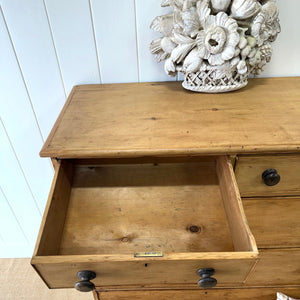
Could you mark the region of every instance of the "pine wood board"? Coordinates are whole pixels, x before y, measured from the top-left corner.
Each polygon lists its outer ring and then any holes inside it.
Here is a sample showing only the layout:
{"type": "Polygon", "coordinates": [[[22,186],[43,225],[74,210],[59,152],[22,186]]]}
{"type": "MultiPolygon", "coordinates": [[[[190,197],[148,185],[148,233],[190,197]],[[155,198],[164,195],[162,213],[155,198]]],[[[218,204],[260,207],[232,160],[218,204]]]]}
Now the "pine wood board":
{"type": "Polygon", "coordinates": [[[260,258],[258,262],[253,270],[250,274],[245,284],[248,286],[261,286],[294,285],[299,285],[300,281],[300,248],[294,248],[290,249],[260,249],[260,258]]]}
{"type": "MultiPolygon", "coordinates": [[[[137,252],[161,251],[165,253],[204,252],[227,252],[234,251],[231,237],[220,191],[214,162],[207,162],[203,163],[126,165],[105,165],[92,168],[83,166],[75,169],[74,179],[59,252],[61,255],[100,254],[133,254],[137,252]],[[199,231],[195,232],[190,231],[190,226],[196,226],[199,231]]],[[[247,249],[245,245],[243,250],[247,249]]],[[[238,236],[242,235],[238,232],[238,236]]]]}
{"type": "Polygon", "coordinates": [[[242,197],[277,196],[295,196],[300,195],[300,154],[289,154],[287,155],[259,155],[239,156],[237,160],[235,172],[236,174],[236,178],[240,191],[242,197]],[[280,176],[280,180],[278,184],[274,186],[268,186],[263,182],[262,173],[268,169],[276,169],[276,170],[280,176]]]}
{"type": "Polygon", "coordinates": [[[294,152],[300,150],[300,77],[293,78],[271,78],[251,79],[247,87],[236,92],[223,94],[200,94],[187,91],[182,88],[179,82],[157,83],[146,83],[75,86],[65,106],[53,128],[40,154],[44,157],[72,158],[166,156],[225,154],[271,152],[294,152]]]}
{"type": "Polygon", "coordinates": [[[94,299],[99,300],[172,300],[236,300],[234,299],[243,300],[275,300],[277,291],[295,298],[300,298],[300,287],[290,288],[278,287],[276,288],[264,288],[242,289],[224,289],[202,290],[177,290],[159,291],[155,290],[151,291],[128,291],[106,292],[95,292],[94,299]]]}
{"type": "Polygon", "coordinates": [[[34,255],[38,255],[42,253],[45,255],[53,255],[58,253],[60,245],[60,242],[64,226],[66,213],[68,208],[71,189],[72,178],[73,172],[72,168],[73,168],[72,164],[63,161],[58,163],[55,172],[49,195],[45,209],[39,232],[34,253],[34,255]]]}
{"type": "Polygon", "coordinates": [[[221,192],[224,206],[231,233],[235,251],[245,251],[245,249],[256,252],[258,251],[255,240],[250,230],[244,211],[239,191],[235,177],[232,164],[227,156],[220,156],[216,161],[216,166],[219,182],[221,192]]]}
{"type": "Polygon", "coordinates": [[[196,287],[197,283],[200,278],[196,273],[199,268],[213,268],[217,271],[214,276],[218,281],[218,286],[231,286],[242,285],[252,268],[255,261],[255,255],[252,253],[238,252],[240,253],[227,253],[227,259],[222,259],[222,253],[210,253],[210,259],[200,254],[184,254],[187,259],[182,259],[180,254],[166,255],[162,258],[149,258],[137,259],[132,256],[123,257],[119,257],[119,261],[111,259],[111,256],[80,256],[38,257],[34,257],[31,262],[39,273],[42,274],[43,278],[49,287],[54,288],[72,288],[77,280],[76,274],[79,270],[92,270],[98,275],[93,281],[96,286],[111,286],[115,285],[122,286],[132,285],[146,288],[149,285],[157,287],[155,288],[166,287],[170,288],[174,284],[183,286],[187,284],[196,287]],[[247,255],[250,259],[246,259],[247,255]]]}
{"type": "Polygon", "coordinates": [[[271,198],[262,198],[244,199],[243,202],[244,209],[252,232],[259,248],[300,248],[300,197],[296,198],[290,197],[273,197],[271,198]]]}
{"type": "Polygon", "coordinates": [[[180,163],[103,165],[87,166],[74,164],[63,160],[57,171],[42,225],[37,247],[36,254],[32,259],[32,264],[51,288],[72,287],[77,280],[76,275],[78,271],[86,269],[96,271],[97,277],[94,282],[103,286],[116,284],[131,285],[135,284],[144,285],[151,284],[162,285],[178,283],[185,284],[195,284],[199,278],[195,272],[201,267],[215,267],[220,286],[243,283],[255,263],[258,254],[255,242],[245,236],[251,234],[247,228],[235,185],[231,184],[234,179],[232,167],[226,157],[210,158],[180,163]],[[135,252],[163,251],[163,257],[149,258],[135,258],[135,252]],[[56,210],[57,202],[66,202],[59,215],[56,210]],[[198,226],[199,232],[192,232],[189,226],[198,226]],[[230,233],[228,222],[234,227],[234,233],[230,233]],[[73,178],[71,190],[68,178],[73,178]],[[230,192],[231,198],[225,195],[230,192]],[[220,187],[228,183],[226,188],[220,187]],[[227,203],[224,210],[223,202],[227,203]],[[52,232],[53,227],[58,229],[52,232]]]}

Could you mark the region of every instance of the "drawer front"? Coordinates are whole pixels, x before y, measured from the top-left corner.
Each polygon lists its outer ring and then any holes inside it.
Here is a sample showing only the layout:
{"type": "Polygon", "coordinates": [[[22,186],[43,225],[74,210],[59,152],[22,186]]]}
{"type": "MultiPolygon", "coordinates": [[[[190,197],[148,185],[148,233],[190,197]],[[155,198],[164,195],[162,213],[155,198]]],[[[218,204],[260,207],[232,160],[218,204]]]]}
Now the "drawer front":
{"type": "Polygon", "coordinates": [[[133,291],[105,292],[95,291],[95,299],[108,300],[162,300],[199,300],[203,299],[210,300],[231,300],[235,299],[244,300],[253,300],[257,299],[262,300],[275,300],[277,292],[280,292],[285,294],[296,299],[300,298],[300,287],[288,288],[276,287],[278,288],[269,288],[229,289],[205,290],[185,290],[159,291],[155,290],[143,291],[133,291]]]}
{"type": "Polygon", "coordinates": [[[243,205],[249,225],[259,248],[277,248],[300,247],[300,197],[296,198],[288,197],[274,197],[272,198],[258,198],[243,200],[243,205]]]}
{"type": "Polygon", "coordinates": [[[96,273],[96,278],[91,281],[97,286],[106,287],[114,287],[114,289],[123,289],[127,286],[134,286],[138,288],[155,287],[166,287],[171,288],[175,286],[184,286],[197,288],[197,283],[201,278],[197,275],[197,271],[201,268],[215,268],[215,273],[212,277],[218,281],[217,287],[242,285],[254,264],[256,260],[250,259],[222,259],[200,260],[195,259],[161,260],[127,261],[107,261],[103,258],[97,261],[91,262],[93,258],[87,258],[81,257],[77,258],[70,258],[70,262],[57,263],[58,259],[46,262],[45,258],[37,258],[32,259],[32,263],[39,274],[42,274],[44,280],[50,288],[72,288],[79,279],[77,277],[77,272],[84,270],[89,270],[96,273]]]}
{"type": "Polygon", "coordinates": [[[247,280],[246,283],[247,286],[271,286],[296,285],[300,286],[300,248],[295,249],[289,249],[267,250],[260,250],[260,259],[247,280]]]}
{"type": "Polygon", "coordinates": [[[276,155],[256,156],[239,156],[237,162],[235,172],[237,181],[240,191],[242,197],[265,196],[281,196],[286,195],[291,196],[296,195],[300,195],[300,155],[276,155]],[[262,177],[264,172],[271,169],[275,170],[277,174],[273,172],[265,173],[265,181],[262,177]],[[279,174],[280,180],[276,185],[278,177],[279,174]],[[270,187],[266,184],[276,184],[270,187]]]}

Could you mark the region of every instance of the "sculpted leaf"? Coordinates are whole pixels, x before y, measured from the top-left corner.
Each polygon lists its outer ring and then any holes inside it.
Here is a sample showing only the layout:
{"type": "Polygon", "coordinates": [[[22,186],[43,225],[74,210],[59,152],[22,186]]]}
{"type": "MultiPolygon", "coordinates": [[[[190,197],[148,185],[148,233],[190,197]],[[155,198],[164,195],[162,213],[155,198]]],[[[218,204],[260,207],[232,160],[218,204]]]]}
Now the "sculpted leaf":
{"type": "Polygon", "coordinates": [[[167,15],[159,16],[155,18],[152,22],[150,26],[151,29],[156,31],[159,32],[165,36],[171,36],[173,28],[173,14],[169,14],[167,15]]]}
{"type": "Polygon", "coordinates": [[[203,27],[203,24],[206,18],[210,15],[211,11],[210,7],[209,6],[209,0],[202,0],[197,2],[197,11],[200,23],[203,27]]]}
{"type": "Polygon", "coordinates": [[[171,5],[172,1],[173,0],[162,0],[161,3],[161,7],[166,7],[171,5]]]}
{"type": "Polygon", "coordinates": [[[176,43],[179,44],[186,44],[195,43],[195,40],[191,38],[178,33],[174,33],[174,36],[172,40],[176,43]]]}
{"type": "Polygon", "coordinates": [[[198,18],[197,17],[197,13],[195,8],[190,8],[192,9],[187,10],[182,13],[182,18],[184,26],[183,33],[189,36],[194,37],[197,35],[201,26],[198,18]]]}
{"type": "Polygon", "coordinates": [[[172,51],[171,56],[172,60],[178,64],[182,62],[187,55],[195,46],[196,45],[191,43],[189,44],[185,44],[179,45],[172,51]]]}

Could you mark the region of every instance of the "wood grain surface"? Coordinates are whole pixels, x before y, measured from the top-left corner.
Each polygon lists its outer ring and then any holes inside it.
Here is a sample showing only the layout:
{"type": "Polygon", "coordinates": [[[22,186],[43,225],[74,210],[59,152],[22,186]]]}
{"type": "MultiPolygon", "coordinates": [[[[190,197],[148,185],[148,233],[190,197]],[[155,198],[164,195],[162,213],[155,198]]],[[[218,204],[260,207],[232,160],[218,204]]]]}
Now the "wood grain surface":
{"type": "Polygon", "coordinates": [[[199,278],[195,272],[200,268],[211,267],[215,268],[220,286],[242,284],[255,263],[258,255],[255,243],[247,226],[234,180],[234,176],[230,161],[223,156],[215,158],[211,157],[180,162],[133,164],[99,164],[91,165],[73,164],[64,159],[57,171],[38,242],[36,254],[32,259],[32,264],[51,288],[72,287],[77,280],[76,275],[79,270],[91,270],[97,273],[95,284],[103,286],[118,284],[123,285],[149,285],[196,284],[199,278]],[[135,252],[163,251],[163,257],[146,258],[148,257],[135,258],[135,252]],[[70,180],[73,176],[71,187],[70,180]],[[233,230],[231,234],[229,227],[233,230]]]}
{"type": "Polygon", "coordinates": [[[251,232],[247,222],[239,192],[234,173],[232,165],[229,159],[225,156],[221,156],[217,158],[217,171],[221,193],[222,194],[223,202],[234,246],[235,251],[244,251],[246,250],[256,252],[258,251],[255,240],[251,232]]]}
{"type": "Polygon", "coordinates": [[[243,205],[251,230],[255,237],[255,239],[259,248],[287,248],[300,247],[300,219],[299,215],[300,211],[300,198],[284,197],[273,197],[271,198],[256,198],[243,200],[243,205]]]}
{"type": "MultiPolygon", "coordinates": [[[[214,161],[201,163],[114,165],[104,165],[93,168],[84,166],[75,168],[73,186],[61,241],[60,255],[94,254],[133,254],[137,252],[162,251],[164,253],[233,251],[233,245],[220,191],[214,161]],[[193,225],[197,233],[190,230],[193,225]]],[[[251,250],[248,244],[243,246],[243,250],[251,250]]],[[[238,217],[234,216],[234,220],[238,217]]]]}
{"type": "Polygon", "coordinates": [[[31,260],[36,269],[42,276],[49,287],[54,288],[72,288],[78,279],[76,275],[78,271],[85,270],[92,270],[98,275],[93,281],[96,286],[115,286],[115,289],[122,289],[126,286],[133,286],[140,289],[149,287],[156,288],[188,287],[193,288],[197,287],[197,283],[200,278],[196,273],[199,268],[214,268],[216,271],[214,276],[218,281],[218,286],[223,287],[241,286],[253,267],[256,258],[255,254],[248,252],[219,252],[217,253],[203,253],[167,254],[160,258],[136,258],[132,255],[112,256],[114,255],[81,255],[63,256],[35,257],[31,260]]]}
{"type": "Polygon", "coordinates": [[[66,213],[68,208],[71,189],[72,178],[73,172],[72,170],[73,166],[66,161],[58,162],[56,169],[55,174],[49,195],[39,232],[34,253],[34,255],[54,255],[58,253],[60,246],[60,241],[62,236],[65,220],[66,213]]]}
{"type": "Polygon", "coordinates": [[[247,87],[234,93],[220,94],[199,94],[184,90],[178,82],[75,86],[42,150],[40,155],[63,158],[114,157],[161,156],[266,152],[284,152],[299,151],[300,147],[300,77],[293,78],[274,78],[252,79],[247,87]]]}
{"type": "Polygon", "coordinates": [[[235,171],[238,184],[240,191],[242,197],[273,196],[295,196],[300,195],[300,154],[291,154],[289,155],[271,155],[239,156],[237,162],[235,171]],[[262,173],[268,169],[276,169],[276,170],[280,176],[280,181],[277,185],[271,186],[267,186],[262,179],[262,173]]]}
{"type": "Polygon", "coordinates": [[[246,286],[267,286],[300,285],[300,248],[293,248],[289,249],[260,249],[260,259],[246,281],[246,286]]]}
{"type": "Polygon", "coordinates": [[[241,300],[276,300],[276,292],[281,292],[292,297],[296,298],[300,298],[300,287],[294,288],[288,288],[279,287],[275,288],[264,288],[242,289],[224,289],[202,290],[181,290],[153,291],[129,291],[107,292],[99,292],[95,293],[95,299],[98,300],[145,300],[232,300],[236,299],[241,300]]]}

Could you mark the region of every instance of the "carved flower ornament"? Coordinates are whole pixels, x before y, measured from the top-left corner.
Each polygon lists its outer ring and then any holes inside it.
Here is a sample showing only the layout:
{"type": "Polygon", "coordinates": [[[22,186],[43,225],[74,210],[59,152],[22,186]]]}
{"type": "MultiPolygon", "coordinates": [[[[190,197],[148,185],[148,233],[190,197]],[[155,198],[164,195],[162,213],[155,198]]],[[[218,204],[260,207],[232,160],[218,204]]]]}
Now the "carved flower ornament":
{"type": "Polygon", "coordinates": [[[250,74],[259,74],[267,62],[271,60],[272,50],[271,42],[275,41],[280,29],[278,17],[279,13],[275,0],[162,0],[161,6],[171,6],[174,13],[155,18],[151,24],[151,28],[163,34],[163,37],[152,42],[150,46],[151,52],[156,55],[158,61],[165,61],[165,70],[169,75],[174,76],[181,71],[185,76],[184,87],[191,90],[209,92],[220,92],[234,90],[247,85],[247,79],[250,74]]]}
{"type": "Polygon", "coordinates": [[[198,48],[198,55],[203,59],[207,59],[210,65],[221,65],[235,56],[235,50],[239,42],[240,38],[238,31],[238,25],[236,21],[223,12],[219,12],[216,16],[210,15],[204,20],[203,25],[203,30],[201,30],[197,36],[196,41],[198,48]]]}

